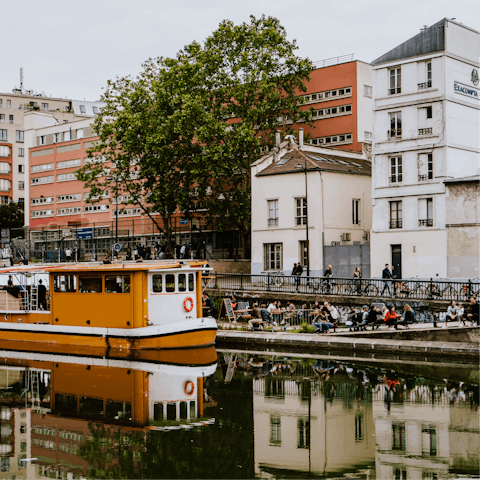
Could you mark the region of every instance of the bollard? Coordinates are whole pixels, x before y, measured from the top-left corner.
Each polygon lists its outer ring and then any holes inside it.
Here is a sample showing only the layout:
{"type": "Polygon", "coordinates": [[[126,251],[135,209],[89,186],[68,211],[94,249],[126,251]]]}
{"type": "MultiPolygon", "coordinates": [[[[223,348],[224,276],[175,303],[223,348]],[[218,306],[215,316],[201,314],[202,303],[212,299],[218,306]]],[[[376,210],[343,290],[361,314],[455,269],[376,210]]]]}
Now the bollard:
{"type": "Polygon", "coordinates": [[[436,319],[438,318],[439,314],[437,313],[436,312],[433,316],[433,327],[435,328],[437,327],[437,323],[436,319]]]}

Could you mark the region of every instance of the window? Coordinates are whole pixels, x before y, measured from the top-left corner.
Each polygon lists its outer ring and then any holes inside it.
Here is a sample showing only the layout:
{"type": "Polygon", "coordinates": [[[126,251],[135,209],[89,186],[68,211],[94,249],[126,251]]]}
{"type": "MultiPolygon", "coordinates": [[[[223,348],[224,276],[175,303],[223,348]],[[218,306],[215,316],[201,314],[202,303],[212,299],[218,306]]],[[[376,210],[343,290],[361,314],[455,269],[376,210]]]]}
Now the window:
{"type": "Polygon", "coordinates": [[[428,62],[426,62],[426,70],[427,86],[429,89],[432,85],[432,62],[430,61],[428,62]]]}
{"type": "Polygon", "coordinates": [[[66,141],[70,141],[71,139],[71,132],[69,131],[65,131],[67,132],[63,132],[63,140],[66,141]]]}
{"type": "MultiPolygon", "coordinates": [[[[130,209],[126,209],[118,210],[118,214],[119,218],[121,216],[137,216],[141,215],[142,211],[141,208],[134,208],[130,209]]],[[[114,210],[113,213],[114,217],[115,216],[117,215],[117,210],[114,210]]]]}
{"type": "Polygon", "coordinates": [[[364,85],[364,95],[367,96],[371,97],[373,92],[373,90],[371,86],[364,85]]]}
{"type": "Polygon", "coordinates": [[[403,178],[402,171],[402,158],[401,156],[399,157],[391,157],[390,160],[390,183],[401,183],[403,178]]]}
{"type": "Polygon", "coordinates": [[[68,208],[63,208],[57,209],[57,215],[61,216],[66,215],[72,215],[81,213],[81,207],[70,207],[68,208]]]}
{"type": "Polygon", "coordinates": [[[57,182],[71,181],[76,180],[76,177],[74,173],[69,173],[65,174],[58,174],[57,177],[57,182]]]}
{"type": "Polygon", "coordinates": [[[363,413],[356,413],[355,416],[355,442],[359,442],[364,440],[364,422],[363,413]]]}
{"type": "Polygon", "coordinates": [[[17,130],[16,133],[16,142],[21,143],[25,142],[24,141],[24,131],[17,130]]]}
{"type": "Polygon", "coordinates": [[[11,184],[10,180],[2,179],[0,179],[0,191],[6,192],[10,190],[11,188],[11,184]]]}
{"type": "Polygon", "coordinates": [[[314,145],[331,144],[348,144],[352,143],[352,134],[342,134],[340,135],[330,136],[326,137],[314,138],[310,140],[310,143],[314,145]]]}
{"type": "Polygon", "coordinates": [[[185,274],[178,274],[178,291],[183,292],[187,291],[186,276],[185,274]]]}
{"type": "Polygon", "coordinates": [[[0,162],[0,174],[9,174],[11,170],[10,168],[10,164],[6,162],[0,162]]]}
{"type": "Polygon", "coordinates": [[[58,169],[71,168],[76,167],[81,165],[81,159],[74,159],[76,160],[71,160],[59,162],[57,162],[56,167],[58,169]]]}
{"type": "Polygon", "coordinates": [[[347,115],[351,114],[352,110],[352,104],[347,104],[349,105],[344,105],[336,107],[327,108],[315,110],[312,115],[314,117],[316,116],[326,118],[332,117],[336,116],[347,115]]]}
{"type": "Polygon", "coordinates": [[[24,165],[22,164],[18,164],[18,173],[24,173],[25,171],[24,165]]]}
{"type": "Polygon", "coordinates": [[[102,276],[87,276],[79,275],[79,293],[102,293],[102,276]]]}
{"type": "Polygon", "coordinates": [[[41,197],[37,198],[32,198],[31,203],[32,205],[45,204],[49,204],[54,203],[54,197],[41,197]]]}
{"type": "Polygon", "coordinates": [[[49,104],[47,103],[41,103],[41,110],[46,111],[48,111],[49,107],[49,104]]]}
{"type": "Polygon", "coordinates": [[[55,275],[54,278],[54,292],[76,292],[76,285],[77,281],[75,275],[55,275]]]}
{"type": "Polygon", "coordinates": [[[8,146],[0,146],[0,157],[9,157],[10,155],[10,147],[8,146]]]}
{"type": "Polygon", "coordinates": [[[152,276],[152,289],[154,293],[161,293],[163,290],[163,286],[162,288],[163,282],[163,276],[159,274],[152,276]]]}
{"type": "Polygon", "coordinates": [[[32,165],[31,168],[31,173],[35,173],[44,171],[53,170],[54,166],[54,164],[52,163],[47,163],[49,164],[32,165]]]}
{"type": "Polygon", "coordinates": [[[419,154],[417,162],[418,176],[418,181],[424,181],[433,179],[433,153],[426,154],[419,154]]]}
{"type": "Polygon", "coordinates": [[[297,448],[310,448],[310,421],[306,418],[299,418],[297,422],[297,448]]]}
{"type": "Polygon", "coordinates": [[[90,213],[104,211],[109,211],[110,205],[108,204],[102,204],[100,205],[92,205],[84,206],[84,213],[90,213]]]}
{"type": "Polygon", "coordinates": [[[283,270],[283,243],[273,243],[271,244],[264,244],[264,270],[283,270]]]}
{"type": "Polygon", "coordinates": [[[437,444],[436,429],[422,426],[422,454],[424,455],[437,456],[437,444]]]}
{"type": "Polygon", "coordinates": [[[130,293],[130,275],[116,275],[112,276],[105,276],[105,293],[130,293]]]}
{"type": "Polygon", "coordinates": [[[84,137],[84,130],[82,129],[77,129],[77,139],[80,139],[84,137]]]}
{"type": "Polygon", "coordinates": [[[0,123],[5,123],[5,116],[4,114],[0,114],[0,123]]]}
{"type": "Polygon", "coordinates": [[[364,141],[369,142],[371,142],[373,137],[372,136],[372,132],[364,131],[364,141]]]}
{"type": "Polygon", "coordinates": [[[433,179],[433,155],[434,154],[431,153],[427,154],[427,179],[433,179]]]}
{"type": "Polygon", "coordinates": [[[98,107],[94,106],[92,108],[94,114],[98,114],[98,107]]]}
{"type": "Polygon", "coordinates": [[[401,93],[401,68],[399,67],[400,68],[395,68],[390,70],[389,75],[390,73],[390,83],[389,94],[397,94],[401,93]]]}
{"type": "Polygon", "coordinates": [[[57,196],[57,203],[63,203],[76,201],[80,201],[81,199],[81,195],[80,193],[78,194],[72,194],[57,196]]]}
{"type": "MultiPolygon", "coordinates": [[[[63,124],[67,124],[68,122],[69,121],[64,119],[63,122],[63,124]]],[[[66,108],[67,108],[67,107],[66,106],[66,108]]]]}
{"type": "Polygon", "coordinates": [[[402,228],[402,202],[400,201],[391,201],[390,204],[390,229],[402,228]]]}
{"type": "Polygon", "coordinates": [[[390,123],[389,138],[401,138],[402,130],[401,112],[393,112],[395,113],[390,113],[390,123]]]}
{"type": "Polygon", "coordinates": [[[392,434],[393,438],[392,445],[392,450],[396,450],[405,451],[406,447],[405,426],[402,422],[402,424],[392,424],[392,434]]]}
{"type": "Polygon", "coordinates": [[[32,218],[41,217],[53,217],[54,215],[54,211],[53,209],[51,210],[38,210],[32,211],[32,218]]]}
{"type": "Polygon", "coordinates": [[[307,223],[307,199],[305,198],[298,198],[296,199],[295,200],[296,204],[296,208],[295,225],[299,226],[300,225],[306,225],[307,223]]]}
{"type": "Polygon", "coordinates": [[[62,133],[54,133],[53,136],[53,141],[54,143],[58,143],[62,141],[62,133]]]}
{"type": "Polygon", "coordinates": [[[426,112],[426,119],[431,119],[432,117],[432,106],[428,106],[425,108],[426,112]]]}
{"type": "Polygon", "coordinates": [[[11,107],[11,100],[7,99],[6,104],[6,108],[10,109],[11,107]]]}
{"type": "Polygon", "coordinates": [[[18,156],[20,157],[24,157],[24,148],[18,148],[18,156]]]}
{"type": "Polygon", "coordinates": [[[355,225],[360,225],[360,200],[358,199],[353,199],[352,202],[352,223],[355,225]]]}
{"type": "Polygon", "coordinates": [[[419,216],[419,227],[433,227],[433,198],[427,198],[418,200],[419,216]]]}
{"type": "Polygon", "coordinates": [[[19,181],[18,184],[18,189],[20,190],[24,190],[25,186],[25,182],[23,181],[19,181]]]}
{"type": "Polygon", "coordinates": [[[303,101],[303,104],[311,103],[315,103],[319,101],[325,101],[325,99],[329,100],[333,97],[351,96],[352,92],[351,86],[344,88],[326,91],[305,95],[302,97],[303,101]]]}
{"type": "Polygon", "coordinates": [[[279,446],[280,446],[282,442],[281,437],[281,417],[278,415],[270,415],[270,445],[279,446]]]}
{"type": "Polygon", "coordinates": [[[0,141],[7,141],[7,130],[5,129],[0,129],[0,141]]]}
{"type": "Polygon", "coordinates": [[[14,115],[9,115],[9,124],[13,124],[14,122],[14,115]]]}
{"type": "Polygon", "coordinates": [[[41,136],[37,137],[37,145],[45,145],[46,143],[46,136],[41,136]]]}
{"type": "Polygon", "coordinates": [[[85,105],[80,105],[79,108],[80,108],[80,112],[81,114],[85,114],[86,112],[85,105]]]}
{"type": "Polygon", "coordinates": [[[305,241],[300,241],[299,243],[300,253],[299,251],[299,256],[302,267],[306,268],[307,267],[309,263],[308,259],[309,255],[309,251],[307,247],[307,242],[305,241]]]}
{"type": "Polygon", "coordinates": [[[175,291],[175,275],[173,274],[167,274],[165,277],[166,292],[168,292],[170,293],[175,291]]]}
{"type": "Polygon", "coordinates": [[[268,200],[268,226],[278,226],[278,200],[268,200]]]}

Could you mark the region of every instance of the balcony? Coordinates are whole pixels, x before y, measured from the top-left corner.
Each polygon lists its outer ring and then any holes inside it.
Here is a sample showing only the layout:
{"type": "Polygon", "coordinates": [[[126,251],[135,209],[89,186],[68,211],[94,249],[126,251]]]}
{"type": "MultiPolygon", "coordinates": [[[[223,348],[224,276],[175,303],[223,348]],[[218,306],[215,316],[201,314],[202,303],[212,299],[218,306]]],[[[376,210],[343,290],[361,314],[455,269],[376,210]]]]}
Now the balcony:
{"type": "Polygon", "coordinates": [[[268,221],[268,226],[278,226],[278,217],[274,218],[269,218],[268,221]]]}
{"type": "Polygon", "coordinates": [[[418,175],[418,181],[426,181],[427,179],[427,175],[418,175]]]}
{"type": "Polygon", "coordinates": [[[389,139],[396,138],[401,138],[402,131],[401,129],[398,129],[394,130],[388,130],[387,133],[389,139]]]}
{"type": "Polygon", "coordinates": [[[391,220],[390,223],[390,229],[397,229],[402,228],[402,220],[391,220]]]}
{"type": "Polygon", "coordinates": [[[432,135],[433,133],[433,128],[420,128],[422,129],[418,129],[418,136],[428,135],[432,135]]]}
{"type": "Polygon", "coordinates": [[[403,178],[402,174],[397,174],[399,175],[392,175],[389,177],[390,183],[401,183],[403,178]]]}
{"type": "Polygon", "coordinates": [[[418,90],[422,90],[425,89],[430,88],[432,87],[432,83],[431,80],[426,82],[420,83],[418,85],[418,90]]]}
{"type": "Polygon", "coordinates": [[[422,227],[432,227],[433,225],[433,219],[419,219],[419,226],[422,227]]]}
{"type": "Polygon", "coordinates": [[[392,95],[401,93],[401,87],[398,87],[394,88],[390,88],[388,89],[389,93],[389,95],[392,95]]]}

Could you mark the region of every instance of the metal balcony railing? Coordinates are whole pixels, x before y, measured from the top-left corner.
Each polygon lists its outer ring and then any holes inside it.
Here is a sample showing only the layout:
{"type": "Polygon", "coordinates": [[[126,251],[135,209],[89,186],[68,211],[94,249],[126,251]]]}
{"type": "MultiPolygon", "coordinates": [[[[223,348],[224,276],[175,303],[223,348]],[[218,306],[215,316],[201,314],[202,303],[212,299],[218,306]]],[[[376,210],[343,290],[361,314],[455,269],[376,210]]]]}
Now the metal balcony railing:
{"type": "Polygon", "coordinates": [[[427,179],[427,175],[418,175],[418,181],[426,181],[427,179]]]}
{"type": "Polygon", "coordinates": [[[403,178],[402,174],[397,174],[399,175],[391,175],[390,178],[390,183],[401,183],[403,178]]]}
{"type": "Polygon", "coordinates": [[[418,86],[418,90],[420,90],[430,88],[432,87],[432,82],[430,81],[426,81],[428,82],[419,83],[418,86]]]}
{"type": "Polygon", "coordinates": [[[317,68],[322,68],[334,65],[336,65],[353,61],[354,54],[353,53],[351,54],[345,55],[326,59],[312,62],[316,69],[317,68]]]}
{"type": "Polygon", "coordinates": [[[402,220],[391,220],[390,223],[390,229],[395,229],[402,228],[402,220]]]}
{"type": "Polygon", "coordinates": [[[402,132],[402,130],[401,129],[397,129],[395,130],[388,130],[388,138],[401,138],[402,132]]]}
{"type": "Polygon", "coordinates": [[[388,90],[390,95],[397,94],[401,93],[401,87],[397,87],[395,88],[389,88],[388,90]]]}
{"type": "Polygon", "coordinates": [[[429,227],[433,226],[433,219],[419,219],[419,226],[424,226],[429,227]]]}
{"type": "Polygon", "coordinates": [[[268,221],[268,226],[278,226],[278,217],[274,218],[269,218],[268,221]]]}

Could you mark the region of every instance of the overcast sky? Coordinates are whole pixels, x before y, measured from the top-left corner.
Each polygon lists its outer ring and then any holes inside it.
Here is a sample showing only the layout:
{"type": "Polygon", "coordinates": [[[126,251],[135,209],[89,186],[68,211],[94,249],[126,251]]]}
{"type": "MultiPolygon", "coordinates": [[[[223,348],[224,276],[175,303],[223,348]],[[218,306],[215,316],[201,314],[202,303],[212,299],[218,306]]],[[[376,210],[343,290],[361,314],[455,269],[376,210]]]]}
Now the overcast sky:
{"type": "Polygon", "coordinates": [[[251,14],[258,16],[264,14],[277,17],[286,29],[289,39],[296,39],[299,47],[298,54],[314,61],[354,53],[356,59],[369,62],[416,34],[423,25],[432,25],[446,16],[480,31],[480,2],[476,0],[403,0],[388,2],[384,0],[242,0],[238,1],[226,0],[83,0],[78,2],[53,0],[24,0],[20,3],[12,1],[2,3],[2,40],[3,48],[0,82],[0,92],[9,92],[20,83],[19,68],[24,67],[24,87],[56,97],[76,99],[98,100],[107,81],[117,76],[136,75],[141,69],[141,63],[150,57],[172,56],[185,45],[195,40],[200,42],[214,30],[224,18],[237,23],[248,22],[251,14]]]}

